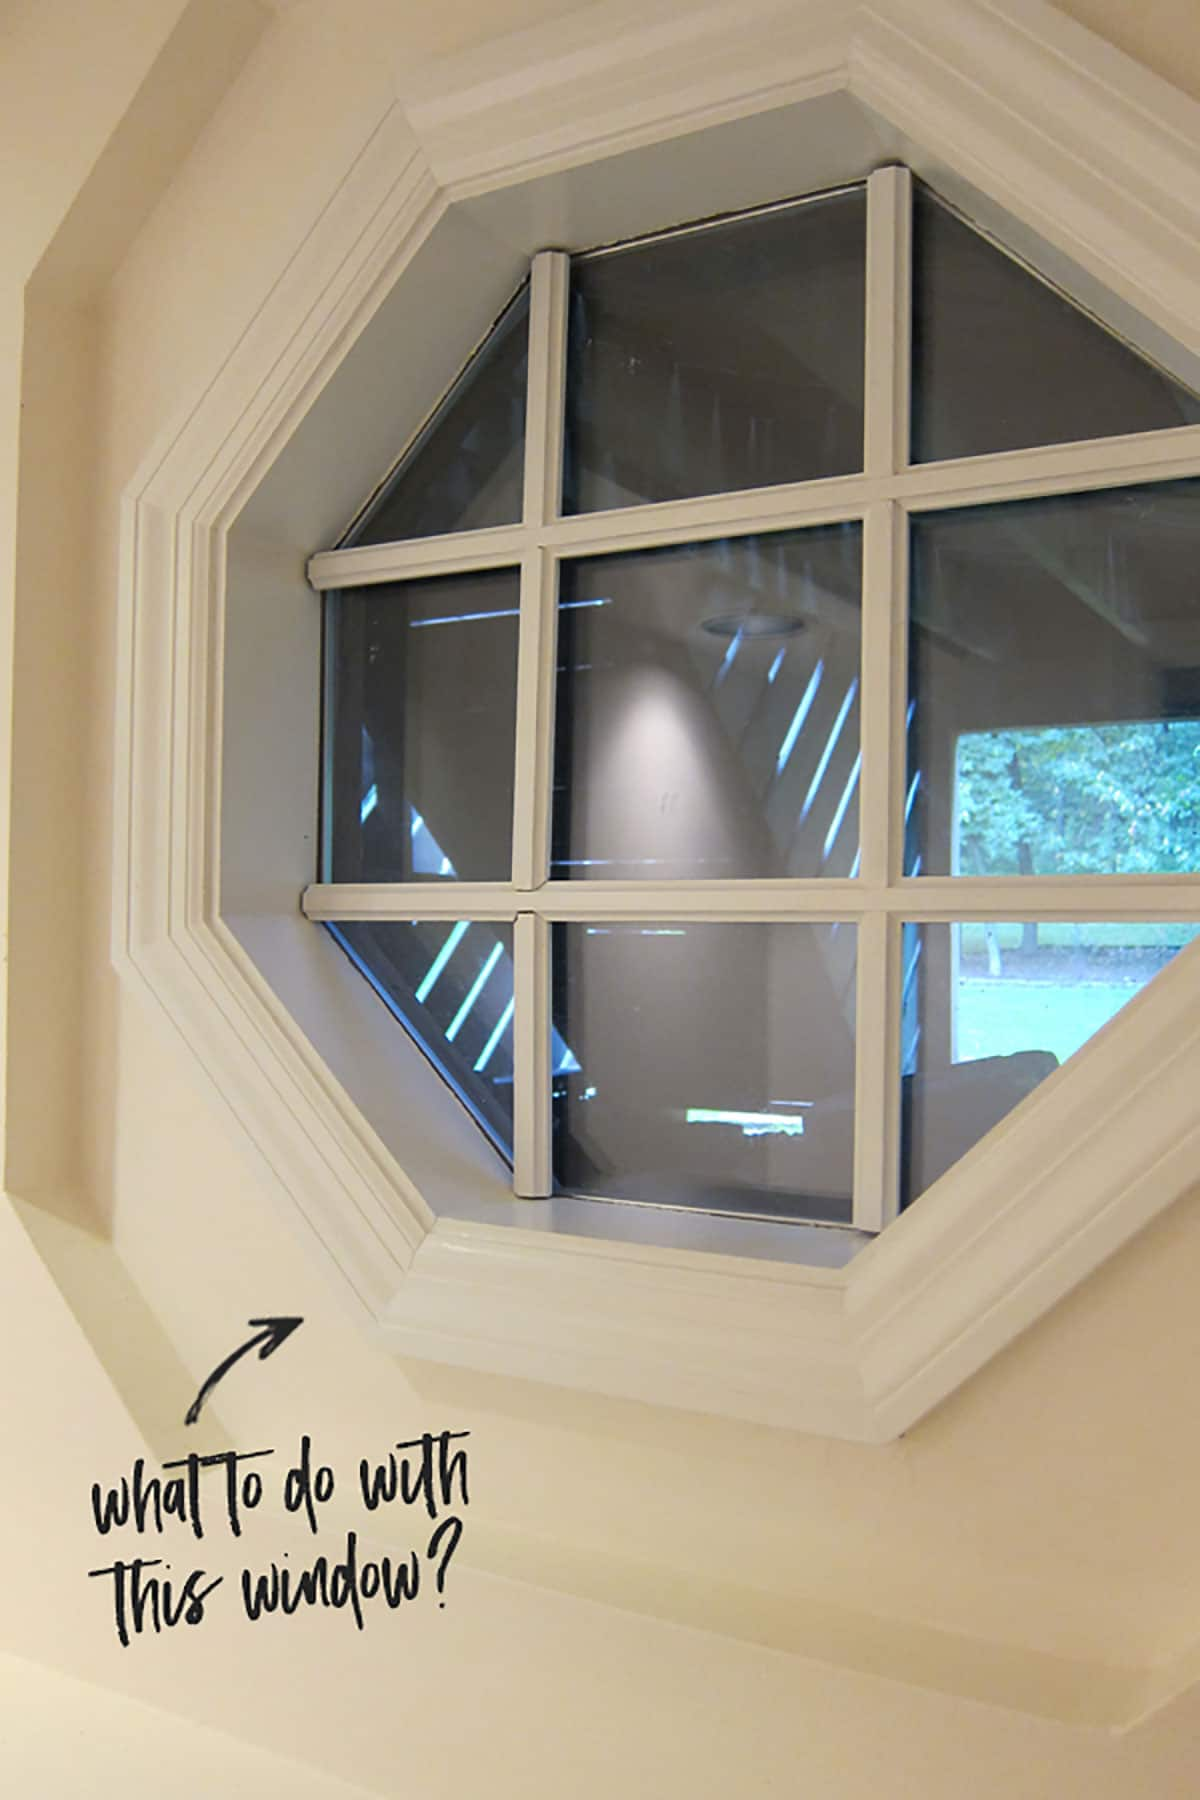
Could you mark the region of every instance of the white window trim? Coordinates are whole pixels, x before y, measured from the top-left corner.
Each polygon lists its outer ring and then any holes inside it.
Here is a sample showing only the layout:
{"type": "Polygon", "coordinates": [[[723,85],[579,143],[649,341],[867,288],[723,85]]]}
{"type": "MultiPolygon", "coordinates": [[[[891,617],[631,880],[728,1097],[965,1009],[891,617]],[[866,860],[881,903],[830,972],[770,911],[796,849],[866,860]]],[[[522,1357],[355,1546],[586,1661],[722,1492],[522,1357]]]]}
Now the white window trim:
{"type": "MultiPolygon", "coordinates": [[[[130,486],[125,511],[115,957],[167,1007],[243,1126],[274,1186],[307,1221],[367,1323],[399,1352],[866,1440],[900,1433],[1200,1178],[1200,946],[1189,951],[845,1270],[588,1233],[578,1212],[553,1201],[541,1226],[490,1223],[487,1206],[439,1218],[349,1100],[220,912],[221,679],[228,532],[382,300],[443,219],[500,196],[536,249],[547,183],[569,206],[572,169],[708,126],[782,121],[822,149],[832,101],[848,97],[878,125],[879,144],[951,193],[965,180],[973,206],[1001,209],[1073,264],[1073,286],[1090,305],[1110,288],[1109,320],[1194,382],[1200,341],[1200,111],[1043,6],[1014,0],[884,0],[857,9],[815,0],[787,6],[601,8],[448,66],[441,89],[386,115],[204,398],[130,486]]],[[[1030,478],[1067,487],[1119,481],[1109,444],[988,459],[986,494],[999,499],[1030,478]]],[[[872,505],[902,511],[885,471],[904,402],[872,386],[867,475],[883,484],[872,505]]],[[[1196,470],[1196,433],[1126,441],[1134,477],[1196,470]]],[[[922,885],[922,916],[960,914],[965,883],[943,897],[922,885]]],[[[530,791],[517,808],[530,868],[540,855],[530,791]]],[[[750,522],[731,495],[707,509],[713,530],[750,522]]],[[[898,536],[879,511],[867,555],[894,555],[898,536]]],[[[939,480],[923,469],[909,475],[915,500],[939,480]]],[[[1150,877],[1162,907],[1193,908],[1150,877]]],[[[1148,887],[1137,882],[1125,904],[1142,914],[1148,887]]],[[[629,534],[662,527],[641,508],[629,534]]],[[[794,192],[824,183],[798,167],[794,192]]],[[[1105,910],[1122,903],[1106,881],[1105,910]]]]}

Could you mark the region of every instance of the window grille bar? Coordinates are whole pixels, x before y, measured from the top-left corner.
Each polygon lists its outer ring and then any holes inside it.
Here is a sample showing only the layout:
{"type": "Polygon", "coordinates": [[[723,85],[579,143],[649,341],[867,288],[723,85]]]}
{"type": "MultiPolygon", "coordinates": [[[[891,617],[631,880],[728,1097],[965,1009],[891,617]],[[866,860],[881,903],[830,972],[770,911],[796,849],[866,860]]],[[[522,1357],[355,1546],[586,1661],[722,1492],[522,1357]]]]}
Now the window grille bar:
{"type": "Polygon", "coordinates": [[[510,525],[449,534],[445,536],[377,544],[319,553],[309,560],[308,581],[318,591],[351,588],[402,579],[417,579],[518,564],[529,539],[523,525],[510,525]]]}
{"type": "Polygon", "coordinates": [[[894,477],[894,497],[913,510],[970,506],[1189,478],[1200,475],[1200,424],[966,458],[950,463],[927,463],[915,466],[894,477]]]}
{"type": "Polygon", "coordinates": [[[302,911],[311,920],[335,922],[435,919],[513,921],[522,903],[522,896],[511,884],[473,883],[448,880],[400,884],[382,883],[320,883],[311,885],[302,896],[302,911]]]}
{"type": "Polygon", "coordinates": [[[530,913],[520,913],[514,923],[514,1035],[513,1186],[518,1198],[547,1198],[552,1191],[551,1136],[550,928],[546,920],[530,913]]]}
{"type": "Polygon", "coordinates": [[[860,711],[860,738],[862,757],[859,796],[860,877],[866,887],[884,887],[899,871],[899,858],[894,845],[901,802],[892,764],[897,735],[893,721],[897,703],[896,664],[902,659],[903,627],[898,615],[898,577],[902,576],[900,549],[908,522],[901,508],[886,503],[871,508],[865,517],[863,539],[862,701],[860,711]]]}
{"type": "Polygon", "coordinates": [[[899,1201],[899,923],[876,911],[866,916],[858,926],[856,968],[856,1045],[854,1161],[852,1223],[858,1229],[878,1234],[897,1214],[899,1201]]]}
{"type": "MultiPolygon", "coordinates": [[[[864,518],[862,765],[860,812],[861,873],[865,884],[882,889],[895,882],[902,869],[907,635],[907,515],[894,501],[869,508],[864,518]]],[[[868,182],[865,414],[864,474],[891,483],[895,494],[910,465],[912,182],[907,168],[889,167],[873,172],[868,182]]],[[[900,937],[898,922],[881,910],[863,916],[857,931],[856,1048],[853,1221],[861,1229],[878,1232],[895,1217],[899,1205],[900,937]]]]}
{"type": "Polygon", "coordinates": [[[865,438],[864,469],[869,476],[889,476],[908,466],[910,419],[909,388],[911,293],[911,178],[906,168],[894,166],[877,170],[868,180],[866,287],[865,438]]]}
{"type": "Polygon", "coordinates": [[[549,873],[549,845],[553,768],[553,732],[555,693],[557,569],[553,558],[545,551],[531,550],[522,561],[518,666],[513,827],[513,880],[518,889],[527,892],[541,887],[549,873]]]}
{"type": "Polygon", "coordinates": [[[563,252],[545,251],[535,257],[532,264],[525,450],[523,522],[527,528],[540,528],[559,516],[562,473],[567,316],[571,259],[563,252]]]}
{"type": "Polygon", "coordinates": [[[551,881],[533,895],[510,884],[448,881],[404,884],[313,883],[302,895],[302,910],[313,920],[513,919],[524,910],[552,920],[700,919],[717,920],[857,920],[874,911],[920,922],[968,920],[1128,920],[1200,922],[1200,875],[1099,876],[1071,877],[915,878],[880,887],[845,879],[663,883],[653,882],[551,881]]]}
{"type": "Polygon", "coordinates": [[[309,582],[317,591],[516,564],[535,545],[560,555],[583,556],[735,535],[837,523],[862,517],[871,506],[891,500],[913,510],[937,510],[1200,476],[1200,425],[913,466],[890,476],[859,475],[624,508],[552,520],[539,528],[516,525],[449,534],[444,537],[323,552],[309,559],[309,582]]]}
{"type": "Polygon", "coordinates": [[[917,778],[917,771],[908,770],[908,748],[912,710],[909,698],[910,541],[909,517],[902,507],[891,506],[886,554],[890,556],[889,694],[885,711],[887,731],[888,787],[887,822],[888,831],[882,880],[891,888],[903,877],[910,783],[917,778]]]}
{"type": "MultiPolygon", "coordinates": [[[[513,876],[518,889],[538,888],[547,879],[553,763],[557,573],[553,556],[531,544],[522,560],[513,829],[513,876]]],[[[523,1198],[546,1198],[552,1193],[550,930],[547,920],[525,911],[514,922],[514,1193],[523,1198]]],[[[540,531],[558,515],[561,493],[569,259],[559,252],[546,252],[534,258],[532,267],[523,521],[527,533],[540,531]]]]}
{"type": "MultiPolygon", "coordinates": [[[[553,766],[553,726],[557,627],[556,612],[557,569],[552,555],[528,543],[521,565],[513,830],[513,880],[520,889],[537,889],[547,879],[553,766]]],[[[524,500],[526,533],[536,533],[557,515],[561,481],[569,259],[559,252],[546,252],[535,258],[532,274],[524,500]]]]}
{"type": "MultiPolygon", "coordinates": [[[[543,530],[540,541],[562,555],[579,556],[711,540],[722,537],[839,523],[860,518],[865,505],[889,496],[891,485],[857,475],[653,503],[561,518],[543,530]]],[[[1200,465],[1200,439],[1195,454],[1200,465]]]]}

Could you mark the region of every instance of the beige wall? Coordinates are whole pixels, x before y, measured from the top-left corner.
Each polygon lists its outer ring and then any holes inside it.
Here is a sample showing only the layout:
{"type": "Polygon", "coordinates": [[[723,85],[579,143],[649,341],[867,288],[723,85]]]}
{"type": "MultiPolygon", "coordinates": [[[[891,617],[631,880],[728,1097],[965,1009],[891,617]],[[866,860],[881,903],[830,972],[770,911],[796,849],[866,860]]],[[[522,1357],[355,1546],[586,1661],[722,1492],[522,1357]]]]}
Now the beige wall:
{"type": "MultiPolygon", "coordinates": [[[[1183,1795],[1197,1791],[1200,1702],[1183,1700],[1125,1738],[1036,1716],[1133,1705],[1146,1676],[1200,1642],[1200,1445],[1185,1433],[1200,1327],[1190,1272],[1200,1251],[1200,1203],[1182,1206],[903,1442],[876,1451],[384,1359],[362,1341],[170,1022],[112,976],[107,960],[116,500],[144,454],[212,377],[395,76],[386,42],[407,62],[554,10],[533,0],[423,8],[387,0],[298,1],[274,15],[242,0],[29,0],[0,23],[0,121],[6,249],[0,316],[0,595],[19,590],[10,1017],[22,1055],[8,1067],[7,1200],[0,1215],[0,1304],[6,1357],[0,1649],[43,1667],[6,1670],[0,1770],[36,1795],[162,1792],[167,1757],[205,1775],[170,1792],[337,1793],[336,1776],[389,1796],[807,1793],[825,1799],[1183,1795]],[[201,1629],[121,1651],[101,1617],[86,1488],[138,1454],[181,1454],[183,1403],[247,1319],[277,1309],[308,1320],[281,1358],[224,1388],[205,1443],[288,1446],[307,1430],[339,1468],[422,1428],[471,1428],[476,1486],[447,1609],[372,1622],[358,1639],[341,1616],[300,1618],[269,1634],[214,1616],[201,1629]],[[75,1787],[63,1743],[73,1734],[91,1760],[75,1787]],[[308,1788],[269,1757],[309,1764],[308,1788]],[[1013,1710],[978,1704],[971,1694],[1008,1695],[1013,1710]]],[[[1184,7],[1144,9],[1145,58],[1173,62],[1184,7]]]]}
{"type": "Polygon", "coordinates": [[[1055,0],[1059,10],[1189,94],[1200,97],[1200,30],[1195,0],[1055,0]]]}
{"type": "Polygon", "coordinates": [[[168,1794],[175,1800],[211,1800],[218,1795],[289,1796],[289,1800],[365,1800],[366,1790],[323,1775],[294,1761],[252,1749],[225,1734],[193,1727],[162,1712],[5,1655],[0,1658],[0,1770],[39,1800],[80,1800],[80,1796],[120,1795],[135,1800],[168,1794]]]}

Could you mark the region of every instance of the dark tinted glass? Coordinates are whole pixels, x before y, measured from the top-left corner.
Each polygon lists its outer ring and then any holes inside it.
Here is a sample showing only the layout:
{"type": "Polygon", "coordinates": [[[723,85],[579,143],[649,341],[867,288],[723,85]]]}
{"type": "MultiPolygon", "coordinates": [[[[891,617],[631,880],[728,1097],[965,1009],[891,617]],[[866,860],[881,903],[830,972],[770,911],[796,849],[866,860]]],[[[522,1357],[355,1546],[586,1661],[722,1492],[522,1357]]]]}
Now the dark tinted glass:
{"type": "Polygon", "coordinates": [[[913,394],[913,460],[945,459],[1164,428],[1200,421],[1200,401],[920,187],[914,201],[913,394]]]}
{"type": "Polygon", "coordinates": [[[521,517],[528,343],[528,287],[507,310],[345,542],[350,545],[374,544],[517,522],[521,517]]]}
{"type": "Polygon", "coordinates": [[[453,1087],[507,1158],[512,1157],[513,1075],[513,926],[502,922],[436,921],[340,923],[330,928],[388,1006],[453,1087]]]}
{"type": "Polygon", "coordinates": [[[578,261],[572,274],[564,511],[581,512],[855,472],[863,466],[865,190],[857,190],[578,261]]]}
{"type": "Polygon", "coordinates": [[[561,576],[552,875],[609,879],[845,875],[857,872],[858,825],[860,613],[860,532],[856,524],[683,546],[565,564],[561,576]]]}
{"type": "Polygon", "coordinates": [[[554,927],[555,1023],[578,1069],[554,1074],[555,1177],[563,1190],[667,1205],[788,1218],[849,1222],[853,1144],[855,929],[848,924],[609,924],[554,927]]]}
{"type": "Polygon", "coordinates": [[[904,929],[902,1136],[902,1204],[914,1200],[1131,999],[1181,948],[1200,934],[1200,927],[1187,923],[1037,922],[907,924],[904,929]]]}
{"type": "Polygon", "coordinates": [[[1190,481],[929,514],[913,522],[908,873],[982,875],[1136,874],[1200,869],[1200,484],[1190,481]]]}
{"type": "Polygon", "coordinates": [[[506,880],[510,878],[519,576],[513,570],[343,591],[328,598],[331,716],[327,723],[330,782],[329,880],[344,882],[455,879],[506,880]]]}

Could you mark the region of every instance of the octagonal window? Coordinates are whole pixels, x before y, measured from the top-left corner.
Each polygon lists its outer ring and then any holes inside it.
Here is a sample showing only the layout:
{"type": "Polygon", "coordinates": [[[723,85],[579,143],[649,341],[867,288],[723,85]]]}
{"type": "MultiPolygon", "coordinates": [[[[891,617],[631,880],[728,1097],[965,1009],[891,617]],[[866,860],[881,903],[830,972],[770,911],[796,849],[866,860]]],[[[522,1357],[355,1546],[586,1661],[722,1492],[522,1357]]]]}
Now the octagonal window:
{"type": "Polygon", "coordinates": [[[934,195],[891,167],[854,186],[578,255],[548,252],[313,578],[327,596],[322,879],[305,898],[510,1164],[515,1192],[878,1231],[989,1135],[1200,931],[1200,433],[1200,399],[934,195]]]}

